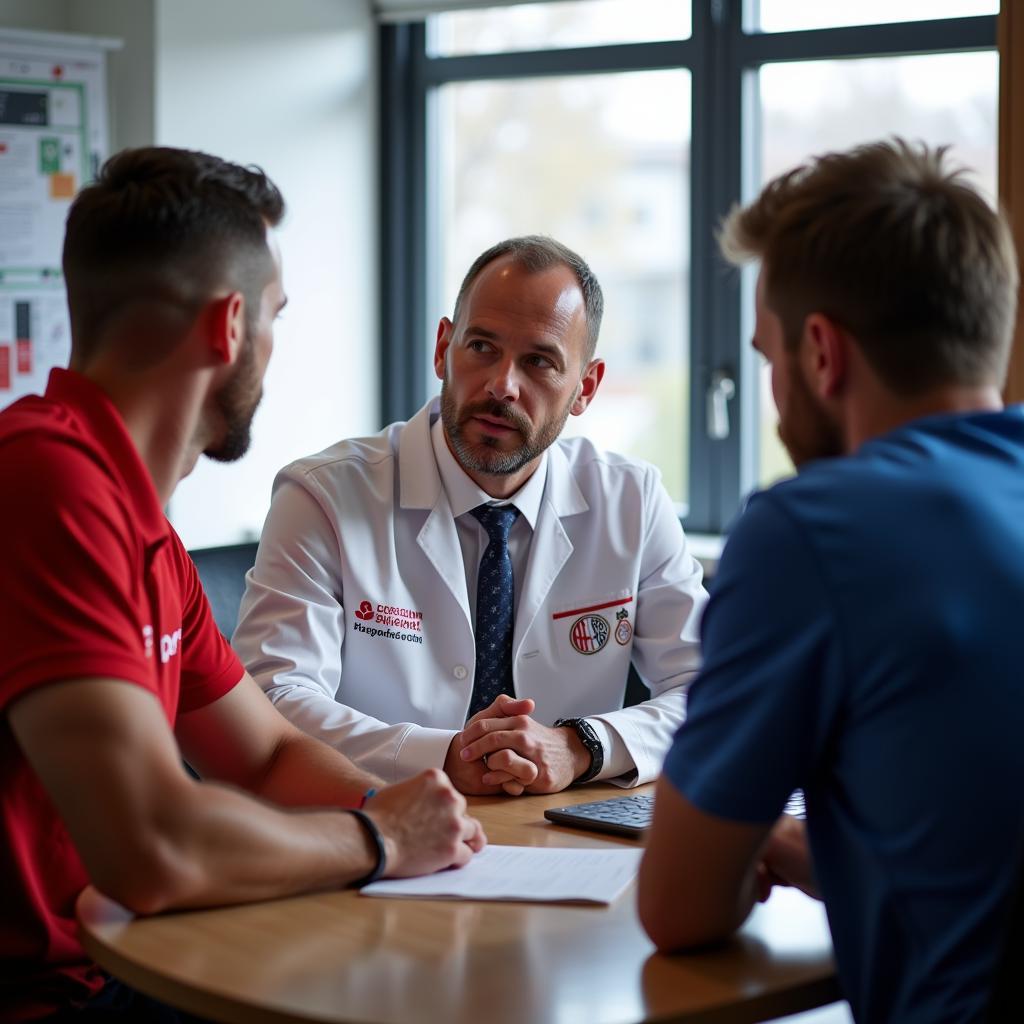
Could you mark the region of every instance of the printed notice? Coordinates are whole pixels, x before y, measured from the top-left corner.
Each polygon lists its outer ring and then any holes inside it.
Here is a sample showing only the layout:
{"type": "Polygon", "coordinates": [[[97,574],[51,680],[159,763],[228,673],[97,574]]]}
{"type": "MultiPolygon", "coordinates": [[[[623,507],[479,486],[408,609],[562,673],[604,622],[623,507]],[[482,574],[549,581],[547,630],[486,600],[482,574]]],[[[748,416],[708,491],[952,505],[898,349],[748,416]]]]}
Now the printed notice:
{"type": "Polygon", "coordinates": [[[67,365],[70,346],[70,331],[61,261],[65,219],[77,191],[93,177],[106,149],[105,58],[101,48],[54,45],[5,37],[0,29],[0,409],[25,394],[43,391],[51,367],[67,365]]]}
{"type": "Polygon", "coordinates": [[[6,290],[0,287],[0,347],[7,349],[6,357],[0,352],[0,408],[24,394],[43,392],[50,368],[66,365],[70,352],[70,334],[64,289],[6,290]]]}
{"type": "Polygon", "coordinates": [[[643,850],[623,848],[607,849],[545,847],[488,846],[464,867],[417,878],[381,881],[364,887],[360,894],[371,896],[421,898],[610,904],[626,890],[637,874],[643,850]]]}

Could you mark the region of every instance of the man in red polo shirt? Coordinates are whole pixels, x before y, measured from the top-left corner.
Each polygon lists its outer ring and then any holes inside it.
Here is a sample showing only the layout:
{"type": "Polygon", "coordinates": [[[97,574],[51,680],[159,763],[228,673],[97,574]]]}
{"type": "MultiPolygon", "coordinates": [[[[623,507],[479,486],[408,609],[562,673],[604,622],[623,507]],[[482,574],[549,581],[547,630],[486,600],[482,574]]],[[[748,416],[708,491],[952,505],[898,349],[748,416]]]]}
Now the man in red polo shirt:
{"type": "MultiPolygon", "coordinates": [[[[77,198],[69,213],[64,254],[73,339],[70,369],[53,371],[45,395],[24,398],[0,414],[0,937],[0,1020],[41,1019],[87,1005],[92,1020],[114,1011],[102,974],[87,960],[75,934],[74,901],[87,882],[139,913],[268,898],[319,888],[356,884],[378,874],[411,875],[464,863],[483,845],[483,833],[440,771],[383,790],[355,814],[378,780],[356,769],[346,758],[289,725],[263,696],[216,629],[196,571],[161,509],[201,454],[228,461],[243,455],[272,345],[273,322],[285,302],[273,229],[285,211],[279,191],[263,174],[200,153],[154,148],[119,153],[77,198]],[[204,780],[197,783],[182,768],[183,757],[204,780]]],[[[127,1015],[157,1012],[129,1002],[127,1015]]]]}

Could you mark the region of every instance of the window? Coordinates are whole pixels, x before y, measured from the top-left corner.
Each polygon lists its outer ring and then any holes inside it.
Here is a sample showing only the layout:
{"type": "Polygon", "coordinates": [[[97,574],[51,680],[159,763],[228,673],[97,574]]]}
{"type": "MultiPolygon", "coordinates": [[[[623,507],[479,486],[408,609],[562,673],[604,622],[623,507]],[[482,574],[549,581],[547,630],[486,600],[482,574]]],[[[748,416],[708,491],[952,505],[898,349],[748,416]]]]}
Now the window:
{"type": "MultiPolygon", "coordinates": [[[[973,170],[972,179],[994,204],[996,196],[996,104],[998,57],[995,50],[891,57],[775,63],[764,65],[758,74],[756,178],[759,185],[799,162],[809,153],[844,148],[892,134],[951,145],[961,162],[973,170]]],[[[791,462],[777,435],[777,418],[770,394],[770,372],[762,363],[757,430],[757,482],[764,486],[792,472],[791,462]]]]}
{"type": "Polygon", "coordinates": [[[553,49],[677,39],[688,37],[691,31],[689,4],[663,0],[553,0],[547,3],[520,4],[436,15],[431,20],[428,45],[431,56],[445,56],[553,49]]]}
{"type": "Polygon", "coordinates": [[[475,258],[500,238],[533,233],[550,234],[586,256],[609,297],[599,348],[610,369],[596,401],[583,417],[568,419],[566,433],[585,431],[598,445],[660,464],[670,494],[685,503],[686,489],[688,248],[684,227],[688,184],[690,84],[688,71],[674,70],[451,83],[438,87],[435,107],[436,173],[428,198],[438,213],[432,240],[441,272],[427,303],[432,322],[450,311],[463,276],[475,258]],[[667,105],[679,115],[665,119],[651,114],[667,105]]]}
{"type": "Polygon", "coordinates": [[[605,290],[607,311],[598,351],[610,364],[598,398],[584,416],[569,422],[600,445],[656,462],[690,530],[719,531],[726,528],[748,490],[792,471],[777,437],[766,374],[749,350],[752,279],[725,268],[714,245],[714,227],[733,203],[754,197],[765,180],[813,153],[895,133],[951,146],[989,194],[995,196],[997,62],[995,0],[751,0],[744,6],[736,0],[559,0],[434,15],[423,22],[382,27],[384,372],[382,396],[386,419],[408,417],[436,387],[430,362],[437,319],[450,312],[462,275],[479,252],[510,234],[548,233],[576,249],[591,263],[605,290]]]}

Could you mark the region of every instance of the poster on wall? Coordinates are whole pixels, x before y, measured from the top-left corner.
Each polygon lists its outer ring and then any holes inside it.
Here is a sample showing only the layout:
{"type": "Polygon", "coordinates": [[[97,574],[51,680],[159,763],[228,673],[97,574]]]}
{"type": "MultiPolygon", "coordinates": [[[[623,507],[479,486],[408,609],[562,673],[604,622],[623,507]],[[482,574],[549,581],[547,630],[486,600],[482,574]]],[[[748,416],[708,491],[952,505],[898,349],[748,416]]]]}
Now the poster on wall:
{"type": "Polygon", "coordinates": [[[114,41],[4,31],[0,33],[0,409],[25,394],[42,392],[51,367],[66,365],[71,347],[61,260],[64,225],[69,206],[79,189],[93,179],[108,149],[105,52],[119,44],[114,41]]]}

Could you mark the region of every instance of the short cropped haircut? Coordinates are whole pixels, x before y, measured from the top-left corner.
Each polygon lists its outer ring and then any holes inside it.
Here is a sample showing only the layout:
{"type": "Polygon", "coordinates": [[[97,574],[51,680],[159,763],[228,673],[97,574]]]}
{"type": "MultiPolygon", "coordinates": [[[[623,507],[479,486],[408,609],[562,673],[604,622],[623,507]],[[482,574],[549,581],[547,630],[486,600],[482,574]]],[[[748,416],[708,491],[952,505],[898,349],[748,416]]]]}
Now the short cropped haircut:
{"type": "Polygon", "coordinates": [[[797,347],[808,313],[824,313],[850,333],[881,380],[898,395],[913,396],[944,385],[1003,385],[1016,315],[1018,272],[1012,237],[1006,221],[964,180],[962,168],[949,168],[945,147],[933,149],[896,138],[818,157],[770,182],[752,205],[734,208],[725,220],[719,237],[723,253],[733,264],[761,260],[767,306],[780,318],[788,348],[797,347]]]}
{"type": "Polygon", "coordinates": [[[604,301],[600,284],[589,266],[578,254],[552,238],[538,235],[529,235],[507,239],[498,243],[481,254],[473,263],[462,282],[455,303],[453,321],[458,323],[468,290],[481,271],[490,263],[505,256],[509,256],[529,273],[541,272],[555,266],[564,265],[573,271],[583,295],[587,329],[587,347],[585,363],[589,363],[596,349],[603,312],[604,301]]]}
{"type": "Polygon", "coordinates": [[[195,313],[219,289],[241,290],[246,302],[246,320],[252,325],[257,314],[262,290],[274,272],[266,237],[266,228],[280,223],[286,206],[276,186],[256,167],[245,168],[201,152],[159,147],[123,150],[106,161],[96,181],[82,190],[73,202],[67,219],[63,259],[72,329],[73,356],[86,361],[94,355],[104,327],[112,317],[134,303],[163,303],[180,311],[195,313]]]}

